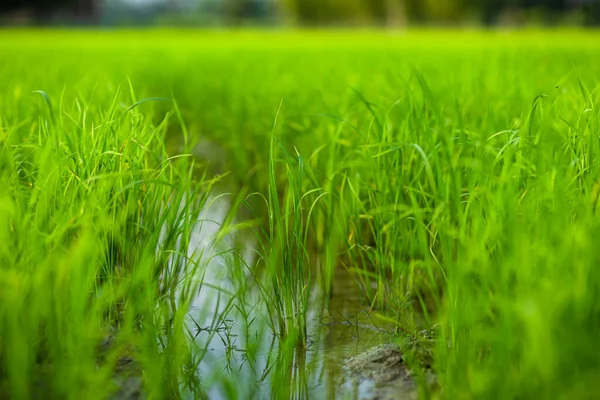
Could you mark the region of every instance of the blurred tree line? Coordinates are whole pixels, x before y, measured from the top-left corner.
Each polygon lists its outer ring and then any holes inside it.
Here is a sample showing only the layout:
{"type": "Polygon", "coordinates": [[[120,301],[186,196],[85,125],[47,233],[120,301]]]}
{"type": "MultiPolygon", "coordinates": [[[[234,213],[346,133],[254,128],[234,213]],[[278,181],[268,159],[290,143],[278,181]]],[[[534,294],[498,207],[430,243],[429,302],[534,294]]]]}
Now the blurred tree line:
{"type": "MultiPolygon", "coordinates": [[[[185,3],[185,12],[189,14],[190,4],[194,5],[199,15],[209,11],[222,17],[221,22],[228,24],[237,24],[247,20],[279,20],[305,25],[377,25],[400,26],[407,23],[416,24],[454,24],[467,22],[491,25],[507,23],[518,24],[532,21],[542,24],[548,24],[569,22],[583,24],[600,24],[600,0],[145,0],[138,0],[139,13],[144,13],[142,8],[155,7],[159,2],[165,6],[156,9],[171,11],[177,10],[179,5],[185,3]]],[[[66,12],[80,19],[97,19],[109,5],[114,9],[114,3],[130,4],[131,0],[0,0],[0,14],[24,10],[39,19],[61,12],[66,12]]]]}
{"type": "Polygon", "coordinates": [[[480,22],[487,25],[494,25],[507,21],[516,23],[534,20],[539,23],[559,23],[570,17],[577,22],[585,24],[600,24],[600,0],[282,0],[284,6],[303,24],[338,23],[362,23],[367,22],[381,24],[401,24],[407,21],[418,24],[441,23],[480,22]]]}
{"type": "Polygon", "coordinates": [[[16,13],[16,15],[25,14],[29,14],[34,20],[45,20],[49,16],[58,12],[67,12],[81,20],[94,20],[96,16],[101,12],[102,0],[0,0],[0,14],[16,13]]]}

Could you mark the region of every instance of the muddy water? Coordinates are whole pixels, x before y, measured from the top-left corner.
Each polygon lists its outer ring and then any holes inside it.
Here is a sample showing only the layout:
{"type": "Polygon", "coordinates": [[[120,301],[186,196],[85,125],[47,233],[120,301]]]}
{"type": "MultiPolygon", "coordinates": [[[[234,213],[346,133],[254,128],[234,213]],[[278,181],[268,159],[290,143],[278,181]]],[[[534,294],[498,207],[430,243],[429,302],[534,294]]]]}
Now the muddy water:
{"type": "MultiPolygon", "coordinates": [[[[374,322],[366,312],[368,305],[361,296],[353,276],[342,268],[337,268],[333,282],[333,297],[327,300],[317,284],[312,284],[311,305],[308,314],[308,327],[309,343],[301,348],[280,341],[273,333],[268,314],[250,272],[254,255],[251,241],[247,241],[247,252],[242,259],[234,257],[233,251],[235,238],[232,234],[217,243],[215,239],[229,206],[225,196],[211,203],[204,209],[190,245],[189,253],[201,259],[202,267],[194,277],[201,286],[189,311],[187,324],[199,359],[198,375],[209,399],[259,398],[373,398],[373,382],[345,381],[342,367],[347,360],[376,345],[393,341],[393,327],[374,322]]],[[[185,397],[197,399],[197,394],[187,392],[185,397]]]]}

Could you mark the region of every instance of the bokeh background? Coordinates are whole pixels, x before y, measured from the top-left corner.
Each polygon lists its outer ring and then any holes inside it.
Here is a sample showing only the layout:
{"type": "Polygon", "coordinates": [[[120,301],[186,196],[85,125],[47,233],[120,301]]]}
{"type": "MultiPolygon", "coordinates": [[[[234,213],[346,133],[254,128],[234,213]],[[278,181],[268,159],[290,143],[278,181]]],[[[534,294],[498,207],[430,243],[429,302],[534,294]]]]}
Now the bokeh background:
{"type": "Polygon", "coordinates": [[[494,26],[599,25],[600,21],[600,0],[2,0],[0,4],[0,25],[98,25],[111,26],[132,25],[149,26],[156,25],[205,27],[218,26],[341,26],[345,27],[382,26],[398,28],[410,25],[494,26]]]}

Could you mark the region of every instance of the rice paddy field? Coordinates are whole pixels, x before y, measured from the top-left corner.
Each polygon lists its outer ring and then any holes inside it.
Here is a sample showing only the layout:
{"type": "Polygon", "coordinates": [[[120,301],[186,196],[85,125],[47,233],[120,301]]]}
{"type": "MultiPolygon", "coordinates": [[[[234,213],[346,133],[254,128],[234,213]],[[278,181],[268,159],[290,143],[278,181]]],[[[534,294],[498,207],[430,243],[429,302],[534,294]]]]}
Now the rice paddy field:
{"type": "Polygon", "coordinates": [[[581,30],[533,31],[200,31],[196,30],[0,30],[0,399],[263,399],[335,398],[530,399],[594,399],[600,397],[600,203],[600,33],[581,30]],[[354,380],[347,377],[346,361],[382,343],[400,347],[403,385],[375,380],[371,371],[354,380]]]}

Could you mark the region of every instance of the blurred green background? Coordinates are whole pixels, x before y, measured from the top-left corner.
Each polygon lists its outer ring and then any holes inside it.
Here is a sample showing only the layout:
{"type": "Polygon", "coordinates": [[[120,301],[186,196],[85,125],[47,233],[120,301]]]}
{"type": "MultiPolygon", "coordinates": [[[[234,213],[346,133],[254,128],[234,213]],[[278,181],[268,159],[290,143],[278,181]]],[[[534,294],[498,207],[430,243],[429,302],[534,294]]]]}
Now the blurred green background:
{"type": "Polygon", "coordinates": [[[409,25],[513,26],[532,25],[598,25],[600,21],[600,1],[596,0],[5,0],[0,3],[0,21],[3,25],[26,24],[42,24],[77,25],[86,24],[112,26],[125,25],[218,26],[258,25],[263,26],[374,26],[403,27],[409,25]]]}

